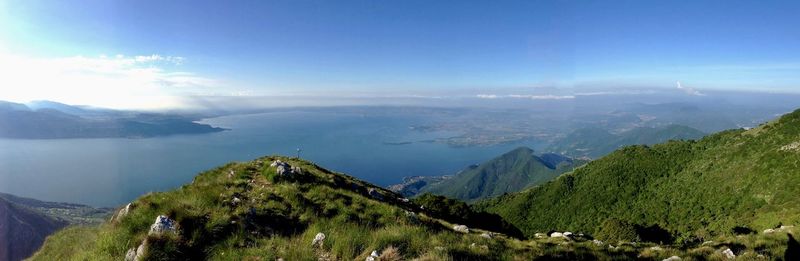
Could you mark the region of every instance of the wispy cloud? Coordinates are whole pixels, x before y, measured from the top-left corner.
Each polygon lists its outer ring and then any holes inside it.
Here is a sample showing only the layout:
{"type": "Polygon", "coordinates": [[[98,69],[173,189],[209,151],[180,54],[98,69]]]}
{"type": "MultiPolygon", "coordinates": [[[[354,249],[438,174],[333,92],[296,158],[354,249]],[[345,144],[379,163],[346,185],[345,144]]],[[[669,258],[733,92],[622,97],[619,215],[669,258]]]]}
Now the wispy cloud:
{"type": "Polygon", "coordinates": [[[51,58],[33,58],[0,53],[0,68],[4,76],[0,78],[0,99],[22,101],[44,99],[51,99],[74,104],[86,104],[105,107],[146,109],[178,107],[176,96],[211,90],[220,84],[217,80],[180,69],[181,65],[187,60],[183,57],[157,55],[127,56],[123,55],[90,57],[82,56],[51,58]]]}
{"type": "Polygon", "coordinates": [[[705,96],[705,94],[691,87],[689,87],[683,86],[679,81],[675,83],[677,84],[677,88],[678,89],[684,92],[689,95],[696,96],[705,96]]]}
{"type": "Polygon", "coordinates": [[[521,99],[544,100],[554,100],[569,99],[573,99],[576,97],[573,95],[549,95],[551,94],[543,95],[534,95],[512,94],[503,95],[491,94],[479,94],[475,97],[483,99],[491,99],[510,98],[521,99]]]}

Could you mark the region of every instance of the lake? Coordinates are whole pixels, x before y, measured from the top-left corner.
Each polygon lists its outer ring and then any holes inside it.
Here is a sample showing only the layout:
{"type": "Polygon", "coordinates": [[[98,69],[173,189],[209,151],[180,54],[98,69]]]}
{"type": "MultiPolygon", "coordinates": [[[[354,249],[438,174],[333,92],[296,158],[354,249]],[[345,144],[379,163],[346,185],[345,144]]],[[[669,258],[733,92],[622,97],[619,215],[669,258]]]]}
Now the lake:
{"type": "Polygon", "coordinates": [[[404,176],[452,174],[469,165],[485,161],[521,145],[533,146],[535,144],[508,144],[492,146],[457,148],[438,143],[415,142],[408,144],[404,142],[449,137],[458,134],[443,132],[420,132],[411,130],[409,126],[431,120],[425,116],[404,114],[390,115],[368,115],[361,113],[335,112],[311,112],[293,111],[229,116],[207,119],[203,123],[231,129],[223,132],[198,135],[185,135],[140,139],[84,139],[22,140],[0,139],[0,191],[41,200],[80,203],[95,206],[112,207],[126,203],[147,192],[168,190],[189,182],[199,172],[233,161],[247,161],[265,155],[295,155],[297,147],[302,149],[301,157],[334,171],[345,173],[382,186],[399,183],[404,176]]]}

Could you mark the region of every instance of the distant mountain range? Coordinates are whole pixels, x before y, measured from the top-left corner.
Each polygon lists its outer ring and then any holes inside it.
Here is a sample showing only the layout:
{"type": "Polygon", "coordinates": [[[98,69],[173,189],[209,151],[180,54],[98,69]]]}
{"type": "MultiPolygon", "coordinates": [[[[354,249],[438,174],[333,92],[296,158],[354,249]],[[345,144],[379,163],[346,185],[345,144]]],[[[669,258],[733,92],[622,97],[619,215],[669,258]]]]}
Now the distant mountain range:
{"type": "Polygon", "coordinates": [[[507,193],[519,191],[529,186],[540,184],[549,181],[561,174],[570,171],[586,161],[576,160],[555,154],[548,153],[536,156],[531,148],[521,147],[479,165],[473,165],[461,171],[452,177],[429,183],[418,189],[418,193],[431,193],[470,202],[507,193]]]}
{"type": "Polygon", "coordinates": [[[548,151],[578,158],[598,158],[625,146],[632,145],[651,145],[664,142],[671,140],[687,140],[703,138],[706,134],[698,130],[686,126],[674,124],[670,125],[655,127],[639,127],[617,134],[613,134],[605,129],[593,127],[577,129],[566,136],[552,143],[545,151],[548,151]]]}
{"type": "Polygon", "coordinates": [[[498,197],[479,203],[479,209],[499,214],[530,236],[555,229],[561,229],[598,234],[612,230],[618,231],[619,224],[632,224],[639,227],[647,227],[675,236],[678,241],[703,242],[719,235],[766,230],[769,234],[772,229],[800,223],[800,114],[800,109],[776,120],[749,130],[729,130],[708,136],[698,141],[673,141],[652,146],[632,146],[621,149],[549,182],[518,193],[498,197]]]}
{"type": "Polygon", "coordinates": [[[108,216],[110,209],[96,209],[88,206],[66,203],[47,202],[0,193],[0,260],[21,260],[28,257],[36,251],[44,241],[46,237],[58,230],[70,224],[95,225],[105,220],[108,216]]]}
{"type": "Polygon", "coordinates": [[[48,101],[39,101],[23,104],[0,101],[0,138],[41,139],[74,138],[139,138],[181,134],[197,134],[223,131],[224,129],[194,122],[196,118],[179,115],[120,111],[74,106],[48,101]]]}

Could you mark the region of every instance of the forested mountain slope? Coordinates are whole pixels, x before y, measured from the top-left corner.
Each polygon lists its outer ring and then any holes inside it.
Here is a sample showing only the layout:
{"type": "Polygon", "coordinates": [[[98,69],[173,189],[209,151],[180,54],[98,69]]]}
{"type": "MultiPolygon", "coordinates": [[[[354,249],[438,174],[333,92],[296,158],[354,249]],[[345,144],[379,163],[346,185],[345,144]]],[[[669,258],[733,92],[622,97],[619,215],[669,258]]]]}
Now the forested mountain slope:
{"type": "Polygon", "coordinates": [[[652,146],[631,146],[614,152],[543,185],[521,192],[481,202],[478,207],[501,215],[528,235],[553,229],[560,229],[593,233],[600,232],[601,225],[610,218],[643,226],[656,226],[682,239],[729,233],[735,228],[748,228],[760,231],[786,224],[800,224],[800,122],[800,109],[752,130],[731,130],[708,136],[698,141],[674,141],[652,146]]]}

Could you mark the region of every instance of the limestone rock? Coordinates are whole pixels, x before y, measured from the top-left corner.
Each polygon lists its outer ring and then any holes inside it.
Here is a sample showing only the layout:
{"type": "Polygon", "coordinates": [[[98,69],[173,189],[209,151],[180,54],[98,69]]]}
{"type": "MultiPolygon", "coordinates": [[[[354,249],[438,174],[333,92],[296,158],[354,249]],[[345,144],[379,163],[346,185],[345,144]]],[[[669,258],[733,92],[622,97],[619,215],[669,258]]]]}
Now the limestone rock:
{"type": "Polygon", "coordinates": [[[730,248],[727,248],[723,250],[722,253],[727,259],[735,259],[736,257],[736,256],[730,248]]]}
{"type": "Polygon", "coordinates": [[[467,226],[463,225],[455,225],[454,227],[453,225],[453,230],[457,232],[465,233],[469,233],[469,228],[467,226]]]}
{"type": "Polygon", "coordinates": [[[661,260],[663,261],[678,261],[683,260],[678,256],[671,256],[671,257],[661,260]]]}
{"type": "Polygon", "coordinates": [[[151,227],[148,235],[161,235],[165,233],[177,233],[176,222],[165,215],[159,215],[156,219],[154,223],[151,227]]]}
{"type": "Polygon", "coordinates": [[[326,235],[323,233],[321,232],[317,234],[316,235],[312,242],[312,246],[321,247],[323,246],[326,235]]]}
{"type": "Polygon", "coordinates": [[[372,251],[370,255],[366,258],[366,261],[374,261],[378,260],[379,255],[377,251],[372,251]]]}
{"type": "Polygon", "coordinates": [[[125,207],[119,210],[116,214],[112,216],[111,221],[119,221],[129,213],[133,206],[132,203],[128,203],[125,207]]]}

